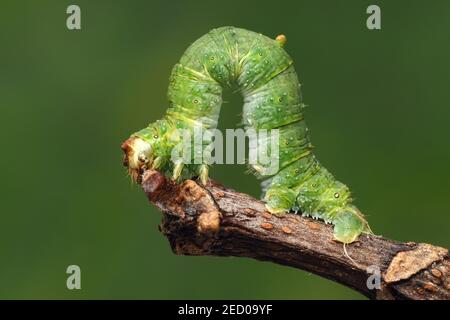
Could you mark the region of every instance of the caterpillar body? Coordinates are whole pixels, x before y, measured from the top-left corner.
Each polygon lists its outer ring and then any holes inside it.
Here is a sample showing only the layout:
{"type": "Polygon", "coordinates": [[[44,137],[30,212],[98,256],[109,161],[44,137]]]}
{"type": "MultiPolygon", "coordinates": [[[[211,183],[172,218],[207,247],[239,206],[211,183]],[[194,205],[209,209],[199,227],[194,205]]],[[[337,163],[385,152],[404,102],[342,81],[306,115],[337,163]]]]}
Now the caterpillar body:
{"type": "Polygon", "coordinates": [[[175,133],[180,129],[193,130],[194,125],[200,123],[206,129],[216,128],[222,101],[222,88],[236,86],[244,98],[243,121],[245,127],[257,130],[278,128],[280,145],[279,160],[279,169],[274,174],[266,175],[260,163],[252,165],[254,172],[263,179],[262,185],[267,209],[272,213],[279,214],[300,210],[303,215],[319,218],[334,225],[334,238],[344,244],[354,242],[361,233],[370,233],[369,226],[361,212],[353,205],[350,192],[347,186],[336,180],[330,172],[322,166],[313,154],[307,127],[303,115],[304,105],[301,98],[299,81],[291,58],[283,48],[286,38],[279,35],[275,40],[248,30],[232,27],[221,27],[210,31],[192,44],[173,68],[168,91],[170,105],[164,118],[133,134],[122,146],[126,154],[125,161],[131,175],[136,180],[143,169],[151,167],[161,171],[175,179],[182,180],[198,175],[204,184],[208,177],[208,163],[188,164],[170,161],[171,153],[179,138],[175,133]]]}

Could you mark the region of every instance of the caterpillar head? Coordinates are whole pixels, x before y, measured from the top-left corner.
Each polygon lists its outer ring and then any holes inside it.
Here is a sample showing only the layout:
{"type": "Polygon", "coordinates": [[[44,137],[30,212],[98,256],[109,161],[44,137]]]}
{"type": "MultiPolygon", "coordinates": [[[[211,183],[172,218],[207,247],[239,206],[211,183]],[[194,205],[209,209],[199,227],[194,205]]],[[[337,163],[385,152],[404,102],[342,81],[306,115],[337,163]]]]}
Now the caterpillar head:
{"type": "Polygon", "coordinates": [[[147,142],[141,138],[136,136],[132,136],[123,143],[121,147],[125,154],[123,162],[124,166],[128,167],[128,171],[133,181],[138,181],[140,176],[143,172],[151,163],[151,159],[152,149],[151,144],[147,142]]]}
{"type": "Polygon", "coordinates": [[[164,153],[162,146],[167,145],[164,143],[166,136],[166,126],[160,121],[158,121],[135,133],[123,143],[121,147],[125,154],[123,162],[124,166],[128,167],[128,171],[133,181],[140,182],[140,178],[144,171],[150,168],[156,168],[160,161],[164,153]]]}

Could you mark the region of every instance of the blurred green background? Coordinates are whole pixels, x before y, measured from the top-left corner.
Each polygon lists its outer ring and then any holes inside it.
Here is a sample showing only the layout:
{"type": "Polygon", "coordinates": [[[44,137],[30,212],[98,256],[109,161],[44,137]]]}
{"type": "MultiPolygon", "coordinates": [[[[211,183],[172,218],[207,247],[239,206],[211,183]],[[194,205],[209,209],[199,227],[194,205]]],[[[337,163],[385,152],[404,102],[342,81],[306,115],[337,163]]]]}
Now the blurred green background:
{"type": "MultiPolygon", "coordinates": [[[[0,93],[2,146],[1,150],[0,298],[173,298],[362,299],[361,295],[340,285],[305,272],[273,264],[238,258],[188,257],[173,255],[167,241],[157,230],[160,214],[147,200],[140,188],[131,184],[122,165],[121,143],[131,133],[162,116],[167,105],[166,92],[170,70],[191,42],[214,27],[232,25],[260,32],[273,38],[282,32],[288,36],[287,50],[294,59],[302,84],[307,120],[320,161],[352,189],[357,204],[366,214],[375,233],[398,240],[424,242],[449,247],[450,135],[450,2],[446,1],[211,1],[20,1],[1,1],[0,8],[0,93]],[[69,4],[80,5],[82,13],[82,31],[69,31],[66,27],[66,9],[69,4]],[[382,31],[369,31],[366,27],[366,7],[378,3],[382,12],[382,31]],[[82,272],[82,291],[66,289],[66,267],[71,264],[80,265],[82,272]]],[[[246,167],[223,165],[213,167],[212,176],[230,187],[257,196],[260,188],[254,177],[244,174],[246,167]]],[[[221,118],[221,128],[230,128],[240,121],[241,97],[227,95],[221,118]]]]}

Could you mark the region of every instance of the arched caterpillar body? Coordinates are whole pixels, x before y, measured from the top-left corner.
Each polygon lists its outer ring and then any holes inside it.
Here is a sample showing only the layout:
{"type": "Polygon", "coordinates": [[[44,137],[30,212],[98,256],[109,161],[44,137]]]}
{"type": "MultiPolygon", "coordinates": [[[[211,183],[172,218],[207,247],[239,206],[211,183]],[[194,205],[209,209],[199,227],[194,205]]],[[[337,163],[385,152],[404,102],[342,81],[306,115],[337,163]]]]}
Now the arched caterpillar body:
{"type": "Polygon", "coordinates": [[[349,188],[335,179],[318,161],[312,152],[312,148],[302,111],[304,106],[301,99],[299,81],[293,65],[293,61],[283,48],[285,37],[280,35],[274,40],[260,34],[234,27],[221,27],[210,31],[192,44],[174,67],[170,79],[168,94],[170,105],[164,118],[151,124],[146,128],[132,135],[123,146],[126,156],[126,163],[132,176],[136,179],[143,168],[152,167],[171,175],[175,179],[183,180],[198,175],[205,184],[208,176],[208,164],[187,164],[170,162],[171,152],[180,138],[176,133],[181,129],[193,130],[194,126],[200,123],[206,129],[216,128],[222,101],[222,88],[226,87],[237,86],[244,99],[243,124],[256,130],[278,128],[280,141],[279,168],[277,174],[265,175],[260,164],[254,164],[253,168],[263,179],[264,198],[267,208],[271,213],[280,214],[300,209],[302,214],[322,219],[326,222],[334,224],[334,238],[344,244],[354,242],[362,232],[371,232],[362,214],[352,203],[349,188]]]}

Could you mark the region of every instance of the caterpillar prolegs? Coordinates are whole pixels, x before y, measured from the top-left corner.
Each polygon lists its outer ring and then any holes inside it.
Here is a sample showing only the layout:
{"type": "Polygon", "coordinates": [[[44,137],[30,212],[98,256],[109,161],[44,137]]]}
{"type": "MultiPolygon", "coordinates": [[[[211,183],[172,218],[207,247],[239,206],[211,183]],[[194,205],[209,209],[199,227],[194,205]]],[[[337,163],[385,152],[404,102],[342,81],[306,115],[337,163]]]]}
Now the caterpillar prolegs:
{"type": "Polygon", "coordinates": [[[349,188],[338,181],[319,163],[313,153],[308,132],[302,112],[304,107],[300,93],[300,85],[293,65],[293,61],[283,48],[286,38],[280,35],[274,40],[251,31],[233,27],[221,27],[210,31],[192,44],[173,68],[168,91],[170,105],[164,118],[133,134],[123,146],[126,156],[126,163],[133,178],[137,180],[142,170],[150,167],[161,171],[174,179],[183,180],[198,175],[204,184],[208,177],[208,163],[190,164],[171,161],[171,153],[181,138],[177,133],[181,129],[193,131],[195,125],[201,124],[202,128],[211,129],[216,128],[222,101],[222,88],[235,86],[242,93],[244,100],[243,122],[245,127],[257,130],[268,129],[279,129],[279,168],[275,173],[265,174],[261,164],[252,164],[255,173],[263,179],[264,200],[267,208],[271,213],[278,214],[300,210],[303,215],[319,218],[334,225],[334,238],[344,244],[354,242],[361,233],[370,233],[369,226],[361,213],[352,203],[349,188]]]}

